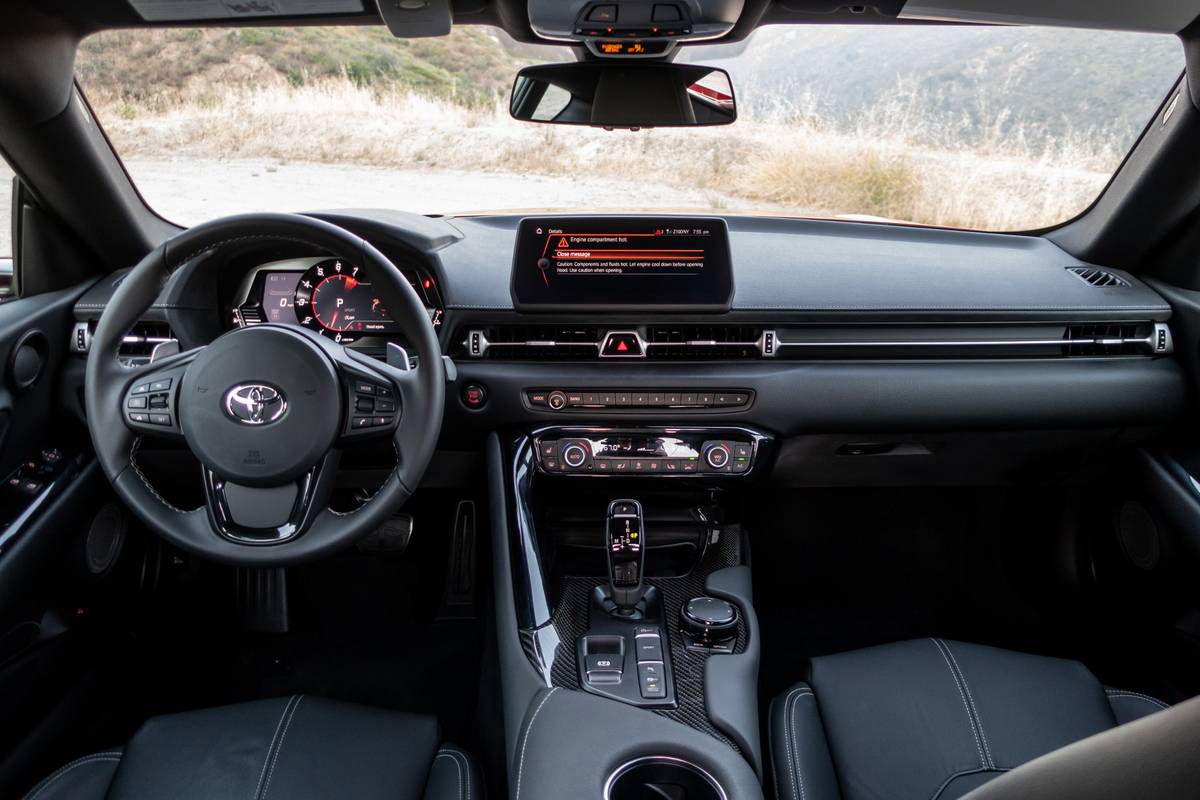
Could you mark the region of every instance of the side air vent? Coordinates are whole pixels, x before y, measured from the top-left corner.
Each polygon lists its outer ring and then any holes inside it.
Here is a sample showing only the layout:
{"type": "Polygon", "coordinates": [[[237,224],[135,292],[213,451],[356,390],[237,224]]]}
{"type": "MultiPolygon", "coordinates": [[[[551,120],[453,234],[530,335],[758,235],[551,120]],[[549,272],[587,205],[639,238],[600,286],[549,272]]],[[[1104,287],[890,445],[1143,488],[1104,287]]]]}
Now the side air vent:
{"type": "MultiPolygon", "coordinates": [[[[149,362],[157,346],[176,340],[167,322],[150,321],[144,320],[135,324],[125,337],[118,350],[118,358],[127,365],[136,366],[149,362]]],[[[91,321],[75,323],[71,336],[70,348],[73,353],[85,354],[89,351],[94,330],[96,326],[96,319],[91,321]]]]}
{"type": "Polygon", "coordinates": [[[1085,267],[1071,267],[1067,270],[1088,284],[1096,287],[1103,288],[1130,287],[1129,282],[1111,272],[1101,269],[1085,267]]]}

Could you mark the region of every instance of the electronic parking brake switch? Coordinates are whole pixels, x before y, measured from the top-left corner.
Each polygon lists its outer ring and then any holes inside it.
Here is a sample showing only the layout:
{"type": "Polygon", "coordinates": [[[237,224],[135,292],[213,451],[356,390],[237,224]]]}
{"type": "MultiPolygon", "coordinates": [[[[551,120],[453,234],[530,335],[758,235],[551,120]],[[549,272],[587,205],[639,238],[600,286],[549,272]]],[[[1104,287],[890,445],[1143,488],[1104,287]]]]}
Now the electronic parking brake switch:
{"type": "Polygon", "coordinates": [[[666,655],[659,600],[654,589],[644,586],[645,536],[641,505],[636,500],[614,500],[609,506],[606,522],[605,542],[609,577],[608,585],[597,590],[603,601],[598,609],[601,617],[593,617],[592,629],[580,641],[580,653],[586,686],[592,691],[635,704],[659,704],[669,701],[666,655]],[[632,649],[629,671],[625,669],[626,655],[632,649]],[[652,612],[660,612],[654,620],[652,612]]]}

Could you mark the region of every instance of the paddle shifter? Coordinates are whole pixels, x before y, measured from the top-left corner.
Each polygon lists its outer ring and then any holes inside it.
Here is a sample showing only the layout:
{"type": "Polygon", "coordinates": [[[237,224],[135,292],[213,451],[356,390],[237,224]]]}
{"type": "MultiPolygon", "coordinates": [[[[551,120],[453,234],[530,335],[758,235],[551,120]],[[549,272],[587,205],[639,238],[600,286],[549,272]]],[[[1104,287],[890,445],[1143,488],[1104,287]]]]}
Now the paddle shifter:
{"type": "Polygon", "coordinates": [[[645,536],[641,504],[634,500],[620,499],[610,503],[606,523],[606,537],[609,583],[609,598],[615,607],[614,613],[619,616],[634,616],[644,596],[643,577],[645,554],[645,536]]]}

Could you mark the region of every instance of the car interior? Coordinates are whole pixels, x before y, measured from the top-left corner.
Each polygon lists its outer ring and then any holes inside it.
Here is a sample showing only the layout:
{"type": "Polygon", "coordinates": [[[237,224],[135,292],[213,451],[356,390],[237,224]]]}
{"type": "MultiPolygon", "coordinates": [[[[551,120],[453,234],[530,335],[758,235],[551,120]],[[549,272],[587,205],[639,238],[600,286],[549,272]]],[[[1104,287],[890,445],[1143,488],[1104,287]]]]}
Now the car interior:
{"type": "MultiPolygon", "coordinates": [[[[8,0],[0,27],[0,155],[12,173],[9,257],[0,268],[0,798],[330,798],[714,800],[1196,798],[1200,789],[1200,443],[1193,418],[1200,365],[1200,89],[1200,3],[992,0],[172,0],[8,0]],[[646,211],[659,171],[684,172],[685,151],[654,169],[618,164],[621,194],[584,173],[568,175],[591,205],[560,207],[533,172],[504,180],[518,206],[476,213],[467,183],[459,209],[311,202],[296,180],[280,202],[194,218],[160,215],[128,130],[171,122],[146,118],[127,85],[102,104],[89,43],[102,36],[180,35],[161,51],[164,63],[189,57],[188,36],[234,36],[260,55],[272,35],[316,36],[328,27],[422,48],[470,28],[494,51],[558,53],[499,76],[503,124],[530,131],[529,162],[634,157],[605,143],[685,143],[753,127],[764,105],[722,56],[762,37],[862,29],[884,37],[915,31],[1074,30],[1101,55],[1109,33],[1156,34],[1176,61],[1086,202],[1055,221],[1002,230],[913,219],[696,208],[646,211]],[[573,132],[593,138],[571,155],[553,149],[573,132]]],[[[180,201],[245,193],[220,171],[243,156],[228,151],[184,175],[164,155],[159,178],[180,201]]],[[[419,147],[454,135],[486,165],[485,122],[453,123],[419,147]]],[[[151,54],[112,39],[150,86],[168,81],[151,54]]],[[[750,152],[706,165],[733,185],[750,152]]],[[[178,128],[165,141],[181,160],[196,146],[178,128]]],[[[1107,86],[1088,69],[1074,76],[1102,97],[1107,86]]],[[[978,178],[958,177],[959,192],[984,191],[978,178]]],[[[262,62],[229,61],[255,80],[262,62]]],[[[357,116],[364,137],[389,137],[357,116]]]]}

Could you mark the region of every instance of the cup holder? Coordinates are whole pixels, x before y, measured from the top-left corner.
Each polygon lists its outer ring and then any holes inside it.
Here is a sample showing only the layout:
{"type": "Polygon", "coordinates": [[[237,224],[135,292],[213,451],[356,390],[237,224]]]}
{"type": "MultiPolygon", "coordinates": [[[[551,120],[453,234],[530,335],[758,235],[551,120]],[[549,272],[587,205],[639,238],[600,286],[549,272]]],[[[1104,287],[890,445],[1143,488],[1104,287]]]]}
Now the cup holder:
{"type": "Polygon", "coordinates": [[[725,792],[709,773],[689,762],[664,755],[637,759],[618,768],[610,777],[605,787],[604,800],[728,800],[725,792]]]}

